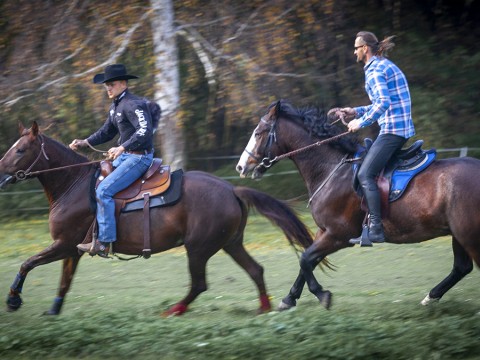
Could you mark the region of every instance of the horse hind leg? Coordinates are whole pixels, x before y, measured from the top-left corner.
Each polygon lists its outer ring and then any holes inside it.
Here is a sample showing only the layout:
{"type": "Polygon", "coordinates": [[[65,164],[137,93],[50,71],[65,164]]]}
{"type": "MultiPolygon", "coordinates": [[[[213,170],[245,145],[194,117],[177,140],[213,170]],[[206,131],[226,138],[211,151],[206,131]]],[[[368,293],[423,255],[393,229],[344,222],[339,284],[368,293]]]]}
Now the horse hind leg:
{"type": "Polygon", "coordinates": [[[429,293],[420,303],[425,306],[438,301],[443,297],[443,295],[468,274],[473,270],[473,262],[471,258],[464,248],[459,243],[455,237],[452,237],[452,247],[454,255],[454,263],[453,268],[450,274],[429,292],[429,293]]]}
{"type": "Polygon", "coordinates": [[[245,249],[242,242],[243,236],[241,238],[236,240],[230,244],[224,247],[224,251],[229,254],[236,263],[245,270],[256,285],[259,293],[260,308],[257,311],[257,315],[271,311],[271,305],[269,297],[267,293],[264,277],[264,270],[262,266],[255,261],[245,249]]]}
{"type": "Polygon", "coordinates": [[[201,293],[207,291],[206,274],[206,264],[208,260],[212,255],[207,255],[201,252],[191,252],[187,249],[190,277],[191,275],[191,281],[190,290],[186,297],[174,305],[169,309],[162,313],[162,316],[166,317],[173,316],[178,316],[184,314],[188,309],[188,305],[194,301],[201,293]]]}

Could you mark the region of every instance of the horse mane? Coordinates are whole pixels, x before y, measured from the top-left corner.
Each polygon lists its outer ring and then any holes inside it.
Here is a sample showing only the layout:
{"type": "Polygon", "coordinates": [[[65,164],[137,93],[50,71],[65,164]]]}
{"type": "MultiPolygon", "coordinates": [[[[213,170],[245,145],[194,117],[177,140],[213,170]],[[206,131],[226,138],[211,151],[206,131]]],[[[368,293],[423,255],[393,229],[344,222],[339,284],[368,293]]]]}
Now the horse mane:
{"type": "Polygon", "coordinates": [[[48,147],[46,147],[47,154],[50,146],[53,145],[54,148],[59,148],[62,153],[62,158],[67,161],[65,162],[72,163],[77,163],[84,162],[88,161],[88,158],[72,150],[67,146],[59,141],[56,140],[46,135],[42,132],[38,133],[46,140],[49,141],[48,147]]]}
{"type": "MultiPolygon", "coordinates": [[[[325,110],[309,106],[301,108],[296,108],[289,102],[285,100],[280,100],[279,116],[295,122],[302,126],[306,129],[310,136],[319,139],[323,139],[333,137],[347,130],[329,123],[327,117],[327,113],[325,110]]],[[[357,152],[358,140],[352,133],[333,141],[330,144],[350,154],[357,152]]],[[[277,103],[276,101],[269,106],[269,111],[277,103]]]]}

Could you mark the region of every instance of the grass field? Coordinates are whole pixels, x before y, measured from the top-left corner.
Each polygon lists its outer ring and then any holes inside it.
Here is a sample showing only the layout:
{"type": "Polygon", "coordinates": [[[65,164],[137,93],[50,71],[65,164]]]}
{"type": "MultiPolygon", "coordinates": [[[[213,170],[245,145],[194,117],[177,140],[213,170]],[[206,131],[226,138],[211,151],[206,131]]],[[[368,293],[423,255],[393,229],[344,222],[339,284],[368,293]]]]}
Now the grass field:
{"type": "MultiPolygon", "coordinates": [[[[155,255],[148,260],[140,259],[128,262],[83,257],[61,315],[54,318],[40,315],[51,306],[59,281],[61,264],[57,262],[34,269],[26,279],[23,294],[24,306],[15,313],[0,311],[0,359],[102,359],[362,359],[480,359],[480,273],[477,268],[433,306],[425,307],[418,305],[428,291],[449,273],[453,262],[449,238],[441,238],[421,244],[397,246],[384,244],[369,249],[355,248],[341,251],[328,257],[337,267],[337,271],[316,271],[316,275],[324,287],[334,293],[332,309],[328,311],[321,307],[314,296],[305,291],[296,309],[255,316],[259,303],[254,285],[243,271],[224,253],[216,254],[208,264],[209,289],[192,304],[189,311],[182,317],[163,318],[159,315],[186,294],[189,284],[185,251],[181,249],[155,255]]],[[[246,234],[247,248],[264,267],[267,284],[274,307],[286,295],[298,272],[298,259],[279,231],[259,216],[251,215],[246,234]]],[[[22,262],[50,243],[46,218],[0,224],[0,289],[6,295],[22,262]]],[[[303,218],[314,230],[309,213],[304,213],[303,218]]]]}

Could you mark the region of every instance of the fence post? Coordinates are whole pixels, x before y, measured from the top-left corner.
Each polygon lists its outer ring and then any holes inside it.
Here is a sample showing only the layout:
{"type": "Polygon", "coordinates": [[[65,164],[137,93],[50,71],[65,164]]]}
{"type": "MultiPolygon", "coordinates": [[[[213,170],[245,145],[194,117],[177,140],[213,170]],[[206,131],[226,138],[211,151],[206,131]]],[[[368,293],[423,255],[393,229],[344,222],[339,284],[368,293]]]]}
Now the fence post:
{"type": "Polygon", "coordinates": [[[466,157],[468,153],[468,147],[462,147],[460,150],[460,157],[466,157]]]}

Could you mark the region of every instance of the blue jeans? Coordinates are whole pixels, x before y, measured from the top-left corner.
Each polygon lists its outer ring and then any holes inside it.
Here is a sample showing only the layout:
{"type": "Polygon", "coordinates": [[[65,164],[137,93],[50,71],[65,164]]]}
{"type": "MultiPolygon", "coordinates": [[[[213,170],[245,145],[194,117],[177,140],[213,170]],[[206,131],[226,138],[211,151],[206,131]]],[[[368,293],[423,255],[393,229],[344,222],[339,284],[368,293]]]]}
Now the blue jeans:
{"type": "Polygon", "coordinates": [[[117,239],[115,213],[115,203],[112,197],[120,191],[126,188],[143,175],[149,168],[153,160],[153,154],[142,155],[123,153],[113,161],[114,171],[103,180],[99,185],[96,191],[97,205],[97,213],[96,215],[99,229],[98,236],[99,241],[108,243],[113,242],[117,239]]]}

